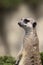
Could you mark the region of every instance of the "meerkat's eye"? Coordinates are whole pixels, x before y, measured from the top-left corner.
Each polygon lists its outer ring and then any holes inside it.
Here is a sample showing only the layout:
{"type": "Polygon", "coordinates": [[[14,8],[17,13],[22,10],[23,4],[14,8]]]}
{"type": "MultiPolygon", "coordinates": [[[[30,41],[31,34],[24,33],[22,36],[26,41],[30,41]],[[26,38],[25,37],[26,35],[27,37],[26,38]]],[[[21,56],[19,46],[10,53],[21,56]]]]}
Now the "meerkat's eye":
{"type": "Polygon", "coordinates": [[[28,24],[26,23],[30,22],[30,20],[24,19],[24,23],[28,24]]]}

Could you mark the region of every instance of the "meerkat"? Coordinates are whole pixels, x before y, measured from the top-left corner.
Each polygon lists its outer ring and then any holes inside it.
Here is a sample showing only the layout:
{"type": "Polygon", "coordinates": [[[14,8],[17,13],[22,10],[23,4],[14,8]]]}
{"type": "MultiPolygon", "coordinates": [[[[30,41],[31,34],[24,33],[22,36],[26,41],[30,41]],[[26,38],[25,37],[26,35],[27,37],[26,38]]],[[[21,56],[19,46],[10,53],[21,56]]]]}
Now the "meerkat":
{"type": "Polygon", "coordinates": [[[25,18],[21,20],[18,24],[19,26],[25,30],[25,34],[23,42],[23,47],[18,56],[16,63],[16,65],[42,65],[41,62],[39,50],[39,42],[36,30],[36,26],[37,24],[35,20],[31,18],[25,18]]]}

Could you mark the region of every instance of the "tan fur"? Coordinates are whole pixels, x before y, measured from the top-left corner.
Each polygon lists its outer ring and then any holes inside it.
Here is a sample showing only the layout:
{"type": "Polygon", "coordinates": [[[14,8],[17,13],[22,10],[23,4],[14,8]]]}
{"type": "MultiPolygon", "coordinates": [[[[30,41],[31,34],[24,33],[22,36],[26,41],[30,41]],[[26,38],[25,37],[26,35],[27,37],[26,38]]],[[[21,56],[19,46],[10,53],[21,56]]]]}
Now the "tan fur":
{"type": "Polygon", "coordinates": [[[22,52],[22,57],[19,63],[19,65],[33,65],[31,64],[37,65],[41,65],[41,63],[39,51],[39,42],[37,34],[35,28],[28,37],[28,35],[26,35],[26,38],[25,36],[24,41],[23,46],[24,46],[22,51],[21,54],[22,52]],[[34,58],[30,58],[33,56],[34,56],[34,58]],[[30,61],[32,61],[33,59],[34,63],[30,61]]]}

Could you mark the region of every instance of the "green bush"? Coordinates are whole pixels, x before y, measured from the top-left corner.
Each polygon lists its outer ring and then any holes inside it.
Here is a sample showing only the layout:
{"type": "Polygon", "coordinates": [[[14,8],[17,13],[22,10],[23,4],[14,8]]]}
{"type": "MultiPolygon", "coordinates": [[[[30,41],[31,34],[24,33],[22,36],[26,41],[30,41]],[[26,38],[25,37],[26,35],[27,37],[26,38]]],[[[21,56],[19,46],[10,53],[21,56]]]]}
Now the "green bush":
{"type": "Polygon", "coordinates": [[[0,57],[0,65],[14,65],[15,63],[15,58],[7,56],[3,56],[5,57],[0,57]]]}

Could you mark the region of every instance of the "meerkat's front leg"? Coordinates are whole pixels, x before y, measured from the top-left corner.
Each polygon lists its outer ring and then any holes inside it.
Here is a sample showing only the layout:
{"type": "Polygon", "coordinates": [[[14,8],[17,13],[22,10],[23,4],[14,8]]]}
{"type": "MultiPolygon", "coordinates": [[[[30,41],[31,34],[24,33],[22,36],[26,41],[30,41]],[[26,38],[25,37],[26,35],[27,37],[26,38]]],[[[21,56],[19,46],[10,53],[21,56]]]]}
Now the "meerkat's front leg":
{"type": "Polygon", "coordinates": [[[15,65],[18,65],[22,57],[22,48],[21,50],[17,56],[17,59],[15,65]]]}
{"type": "Polygon", "coordinates": [[[22,57],[22,54],[20,54],[17,58],[15,65],[18,65],[22,57]]]}

